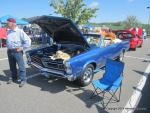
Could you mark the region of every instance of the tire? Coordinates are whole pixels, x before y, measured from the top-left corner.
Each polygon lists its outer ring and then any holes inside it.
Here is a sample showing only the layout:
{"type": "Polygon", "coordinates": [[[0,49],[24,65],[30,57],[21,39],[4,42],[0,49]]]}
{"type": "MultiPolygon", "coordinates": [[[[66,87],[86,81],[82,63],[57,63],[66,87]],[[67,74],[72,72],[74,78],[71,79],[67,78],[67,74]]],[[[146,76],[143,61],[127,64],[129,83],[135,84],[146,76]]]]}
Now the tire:
{"type": "Polygon", "coordinates": [[[138,46],[138,44],[136,44],[135,48],[132,49],[135,51],[136,51],[136,49],[138,46]]]}
{"type": "Polygon", "coordinates": [[[134,50],[135,51],[136,51],[136,47],[132,49],[134,50]]]}
{"type": "Polygon", "coordinates": [[[139,47],[141,48],[143,44],[143,41],[139,47]]]}
{"type": "Polygon", "coordinates": [[[87,65],[82,74],[77,81],[78,83],[78,85],[82,86],[86,86],[90,84],[93,79],[94,71],[93,73],[94,69],[94,68],[92,64],[88,64],[90,65],[87,65]]]}

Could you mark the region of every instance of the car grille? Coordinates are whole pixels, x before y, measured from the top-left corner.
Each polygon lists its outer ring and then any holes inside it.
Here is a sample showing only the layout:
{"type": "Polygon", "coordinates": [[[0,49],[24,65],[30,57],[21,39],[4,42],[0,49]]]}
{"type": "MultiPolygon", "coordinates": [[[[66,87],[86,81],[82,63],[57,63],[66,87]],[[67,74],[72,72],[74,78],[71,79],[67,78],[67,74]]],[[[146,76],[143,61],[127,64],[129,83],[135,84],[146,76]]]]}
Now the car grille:
{"type": "Polygon", "coordinates": [[[40,66],[45,67],[50,69],[61,70],[59,71],[64,71],[64,68],[63,61],[64,60],[60,59],[53,60],[48,57],[43,57],[41,58],[40,56],[36,55],[32,55],[31,57],[31,61],[34,63],[39,65],[40,66]]]}
{"type": "Polygon", "coordinates": [[[31,59],[32,62],[41,66],[43,66],[41,59],[38,55],[33,55],[32,54],[31,59]]]}
{"type": "Polygon", "coordinates": [[[44,66],[50,69],[62,70],[63,72],[64,69],[63,60],[59,59],[53,60],[49,58],[42,58],[42,62],[44,66]]]}

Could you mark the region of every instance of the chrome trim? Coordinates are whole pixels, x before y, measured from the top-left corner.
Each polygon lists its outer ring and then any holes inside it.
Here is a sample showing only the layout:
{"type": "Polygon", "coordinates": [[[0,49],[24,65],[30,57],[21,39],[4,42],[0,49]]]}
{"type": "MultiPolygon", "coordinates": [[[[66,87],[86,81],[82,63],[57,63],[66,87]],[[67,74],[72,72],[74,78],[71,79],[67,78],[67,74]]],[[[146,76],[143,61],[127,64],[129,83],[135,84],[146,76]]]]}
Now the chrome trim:
{"type": "Polygon", "coordinates": [[[60,72],[55,70],[44,68],[32,62],[31,61],[31,65],[32,65],[37,68],[44,72],[47,72],[55,74],[62,75],[64,78],[64,76],[67,77],[63,72],[60,72]]]}
{"type": "Polygon", "coordinates": [[[44,71],[44,73],[48,73],[59,74],[57,75],[52,75],[55,76],[61,77],[59,76],[58,75],[62,75],[62,78],[66,78],[70,81],[72,81],[76,80],[76,76],[72,75],[73,74],[69,75],[65,74],[62,72],[57,71],[50,69],[44,68],[32,62],[31,61],[31,65],[41,70],[43,74],[44,71]]]}
{"type": "Polygon", "coordinates": [[[64,62],[64,65],[65,65],[65,70],[67,74],[71,75],[72,74],[72,68],[70,64],[70,62],[67,61],[65,62],[64,62]],[[68,70],[70,70],[68,71],[68,70]],[[70,71],[70,72],[69,71],[70,71]]]}
{"type": "Polygon", "coordinates": [[[69,81],[73,81],[76,80],[76,76],[70,75],[68,75],[67,78],[69,81]]]}

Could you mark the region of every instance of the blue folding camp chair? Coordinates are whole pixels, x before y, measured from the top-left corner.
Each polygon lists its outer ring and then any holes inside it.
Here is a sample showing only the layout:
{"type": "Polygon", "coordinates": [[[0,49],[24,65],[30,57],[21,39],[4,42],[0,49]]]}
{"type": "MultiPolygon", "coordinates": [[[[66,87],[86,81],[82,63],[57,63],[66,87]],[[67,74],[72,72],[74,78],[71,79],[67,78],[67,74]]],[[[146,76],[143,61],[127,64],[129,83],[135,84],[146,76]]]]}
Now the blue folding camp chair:
{"type": "Polygon", "coordinates": [[[102,95],[103,97],[103,102],[102,104],[104,108],[105,109],[112,99],[117,102],[121,101],[120,100],[121,90],[123,75],[124,63],[122,62],[116,61],[109,59],[107,59],[106,63],[105,72],[102,78],[97,80],[93,80],[92,83],[93,86],[95,90],[94,91],[91,97],[89,98],[93,98],[95,95],[104,94],[102,95]],[[104,104],[105,93],[107,93],[108,92],[111,96],[106,104],[105,102],[104,104]],[[119,88],[120,88],[119,95],[118,99],[116,95],[116,93],[119,88]],[[100,90],[101,92],[98,91],[100,90]]]}

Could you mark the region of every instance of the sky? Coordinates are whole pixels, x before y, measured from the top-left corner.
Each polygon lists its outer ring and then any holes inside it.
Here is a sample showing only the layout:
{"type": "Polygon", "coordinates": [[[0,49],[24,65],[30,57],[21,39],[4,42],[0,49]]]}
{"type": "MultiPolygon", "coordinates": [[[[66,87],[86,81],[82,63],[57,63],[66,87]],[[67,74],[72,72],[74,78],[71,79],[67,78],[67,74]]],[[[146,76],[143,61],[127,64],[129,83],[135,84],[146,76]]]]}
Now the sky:
{"type": "MultiPolygon", "coordinates": [[[[105,22],[114,22],[126,20],[127,16],[136,16],[139,21],[143,23],[148,23],[149,13],[150,15],[150,9],[147,9],[147,6],[150,6],[150,0],[84,0],[84,1],[88,7],[90,7],[94,8],[95,7],[100,9],[96,12],[96,17],[93,18],[89,21],[92,22],[100,23],[105,22]]],[[[0,0],[0,17],[7,15],[11,15],[18,18],[27,18],[35,16],[46,15],[51,14],[55,16],[57,16],[58,15],[54,13],[54,9],[53,8],[49,6],[49,0],[0,0]]]]}

